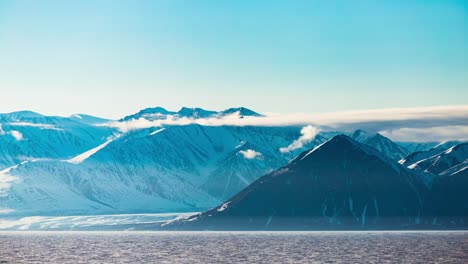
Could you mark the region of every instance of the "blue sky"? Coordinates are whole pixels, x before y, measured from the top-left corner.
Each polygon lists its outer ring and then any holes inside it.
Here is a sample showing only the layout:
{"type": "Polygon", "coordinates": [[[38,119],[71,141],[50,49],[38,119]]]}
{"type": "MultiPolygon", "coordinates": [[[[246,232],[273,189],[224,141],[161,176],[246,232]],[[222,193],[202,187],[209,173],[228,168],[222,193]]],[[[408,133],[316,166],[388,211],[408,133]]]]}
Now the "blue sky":
{"type": "Polygon", "coordinates": [[[468,1],[442,0],[407,1],[344,1],[179,1],[175,0],[133,1],[20,1],[2,0],[0,4],[0,86],[2,97],[0,112],[28,109],[48,114],[66,115],[79,112],[116,118],[149,106],[161,106],[176,110],[182,106],[202,107],[217,110],[241,105],[263,112],[293,113],[298,112],[312,113],[364,109],[466,104],[468,97],[468,1]]]}

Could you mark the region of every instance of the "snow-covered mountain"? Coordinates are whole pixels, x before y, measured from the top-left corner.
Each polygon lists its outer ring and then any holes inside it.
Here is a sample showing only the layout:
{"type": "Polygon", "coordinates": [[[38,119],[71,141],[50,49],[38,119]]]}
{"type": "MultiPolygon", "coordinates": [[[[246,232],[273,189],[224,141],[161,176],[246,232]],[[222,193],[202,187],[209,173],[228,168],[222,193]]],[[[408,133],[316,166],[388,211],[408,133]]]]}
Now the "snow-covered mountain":
{"type": "Polygon", "coordinates": [[[279,149],[288,145],[300,136],[301,127],[214,127],[195,125],[187,125],[135,130],[121,135],[112,137],[73,157],[65,159],[31,160],[2,172],[2,177],[9,188],[4,188],[6,196],[0,197],[2,206],[22,215],[40,214],[44,215],[69,214],[150,212],[185,211],[203,210],[215,206],[218,202],[230,197],[265,173],[284,165],[303,149],[315,146],[325,141],[325,137],[318,135],[302,148],[286,153],[281,153],[279,149]]]}
{"type": "Polygon", "coordinates": [[[358,142],[368,145],[380,151],[389,157],[394,160],[399,160],[403,158],[409,154],[409,151],[387,138],[378,133],[374,134],[370,134],[362,130],[357,130],[351,134],[350,137],[358,142]]]}
{"type": "Polygon", "coordinates": [[[461,143],[462,142],[454,141],[446,141],[448,142],[444,142],[440,143],[429,149],[424,151],[416,151],[412,153],[403,159],[398,162],[401,164],[407,166],[409,166],[419,161],[423,160],[441,153],[454,146],[461,143]]]}
{"type": "MultiPolygon", "coordinates": [[[[120,130],[105,126],[110,120],[80,114],[69,117],[46,116],[33,112],[23,111],[0,115],[0,213],[6,212],[10,215],[51,215],[135,213],[188,212],[203,210],[216,206],[219,202],[227,200],[263,175],[286,165],[304,150],[319,146],[342,132],[335,131],[323,131],[306,140],[301,140],[300,147],[286,148],[303,136],[301,127],[291,126],[276,127],[258,126],[204,126],[196,124],[120,130]]],[[[234,114],[240,118],[250,116],[261,118],[262,115],[243,107],[233,108],[222,111],[211,111],[198,108],[184,108],[176,112],[157,107],[142,110],[112,123],[141,119],[154,120],[170,118],[219,118],[234,114]]],[[[382,156],[397,160],[409,153],[405,149],[379,134],[369,134],[359,130],[350,135],[362,144],[380,150],[382,156]]],[[[434,174],[428,173],[427,179],[434,179],[434,174]]]]}
{"type": "Polygon", "coordinates": [[[468,143],[462,143],[451,147],[441,153],[420,160],[415,162],[408,166],[408,168],[418,170],[435,174],[441,174],[445,171],[450,169],[468,160],[468,143]]]}
{"type": "Polygon", "coordinates": [[[88,124],[77,122],[69,118],[44,116],[40,114],[28,111],[22,111],[5,114],[0,114],[0,170],[12,166],[16,165],[24,161],[42,159],[67,159],[94,147],[106,141],[115,131],[109,128],[93,126],[88,124]]]}

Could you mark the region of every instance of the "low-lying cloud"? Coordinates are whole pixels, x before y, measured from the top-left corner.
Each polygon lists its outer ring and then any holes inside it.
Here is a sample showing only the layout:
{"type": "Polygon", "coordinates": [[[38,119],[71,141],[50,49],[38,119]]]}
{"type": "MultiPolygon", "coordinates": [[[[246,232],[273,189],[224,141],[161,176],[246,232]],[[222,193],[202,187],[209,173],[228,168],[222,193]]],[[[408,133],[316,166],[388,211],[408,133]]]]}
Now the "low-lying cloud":
{"type": "Polygon", "coordinates": [[[12,129],[9,133],[18,141],[20,141],[24,139],[23,134],[21,132],[13,130],[12,129]]]}
{"type": "Polygon", "coordinates": [[[425,142],[432,141],[438,141],[455,140],[468,141],[468,126],[443,126],[441,127],[419,128],[397,128],[399,129],[381,131],[380,133],[385,136],[397,141],[425,142]]]}
{"type": "MultiPolygon", "coordinates": [[[[385,131],[390,138],[397,140],[407,140],[414,137],[410,136],[405,137],[402,133],[395,130],[405,128],[412,129],[416,132],[420,129],[424,129],[438,127],[445,127],[462,126],[468,124],[468,105],[462,106],[444,106],[409,108],[397,108],[351,111],[315,114],[306,114],[302,113],[290,114],[281,114],[265,113],[262,117],[248,116],[241,117],[238,113],[221,117],[197,118],[178,117],[169,115],[165,119],[155,120],[151,121],[143,118],[124,121],[114,121],[100,125],[115,128],[122,132],[154,127],[196,124],[206,126],[302,126],[311,125],[324,131],[331,130],[344,131],[348,132],[358,128],[362,128],[371,132],[385,131]],[[395,135],[398,139],[392,138],[395,135]]],[[[426,141],[426,139],[417,137],[421,141],[426,141]]]]}
{"type": "Polygon", "coordinates": [[[244,158],[249,159],[253,159],[257,158],[262,157],[262,155],[261,153],[251,149],[247,149],[247,150],[244,151],[244,150],[239,151],[240,154],[243,155],[244,158]]]}
{"type": "Polygon", "coordinates": [[[35,127],[40,129],[55,130],[62,130],[54,125],[48,124],[33,123],[25,122],[12,122],[7,124],[11,126],[29,127],[35,127]]]}
{"type": "Polygon", "coordinates": [[[306,144],[312,141],[319,132],[319,129],[313,126],[309,125],[310,126],[303,127],[301,130],[301,135],[297,140],[293,141],[290,145],[286,147],[280,148],[280,153],[285,153],[301,148],[306,144]]]}
{"type": "Polygon", "coordinates": [[[18,141],[20,141],[24,139],[23,134],[21,132],[14,130],[6,131],[5,132],[1,126],[0,127],[0,136],[9,135],[16,139],[18,141]]]}

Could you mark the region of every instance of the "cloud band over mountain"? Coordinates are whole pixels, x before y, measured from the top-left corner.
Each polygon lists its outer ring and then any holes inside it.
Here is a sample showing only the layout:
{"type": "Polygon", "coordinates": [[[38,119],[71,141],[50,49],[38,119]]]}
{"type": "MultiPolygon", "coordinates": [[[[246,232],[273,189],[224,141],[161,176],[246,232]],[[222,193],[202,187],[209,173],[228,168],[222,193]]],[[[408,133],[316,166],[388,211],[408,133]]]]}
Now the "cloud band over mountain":
{"type": "Polygon", "coordinates": [[[300,113],[284,114],[264,113],[264,116],[248,116],[242,117],[237,113],[219,117],[198,118],[180,117],[169,115],[164,119],[151,121],[143,118],[124,121],[114,121],[102,125],[116,128],[123,132],[140,129],[173,125],[185,125],[196,124],[206,126],[301,126],[312,125],[323,130],[335,130],[350,131],[357,128],[362,128],[369,131],[380,132],[396,140],[416,140],[420,141],[433,140],[466,139],[468,128],[468,104],[459,106],[444,106],[409,108],[397,108],[351,111],[311,114],[300,113]],[[424,130],[431,131],[425,134],[424,130]]]}

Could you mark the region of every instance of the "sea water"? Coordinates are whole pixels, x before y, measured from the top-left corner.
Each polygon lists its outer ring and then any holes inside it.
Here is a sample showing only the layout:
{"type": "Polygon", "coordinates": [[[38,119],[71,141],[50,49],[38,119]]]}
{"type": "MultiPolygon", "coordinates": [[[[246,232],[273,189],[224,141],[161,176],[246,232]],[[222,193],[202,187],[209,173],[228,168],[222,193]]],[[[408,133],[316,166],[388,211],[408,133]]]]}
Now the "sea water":
{"type": "Polygon", "coordinates": [[[89,232],[73,231],[69,232],[53,231],[0,231],[0,263],[468,263],[468,232],[457,231],[443,232],[277,232],[139,232],[134,231],[114,232],[89,232]]]}

